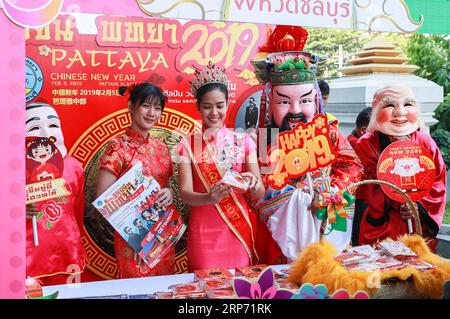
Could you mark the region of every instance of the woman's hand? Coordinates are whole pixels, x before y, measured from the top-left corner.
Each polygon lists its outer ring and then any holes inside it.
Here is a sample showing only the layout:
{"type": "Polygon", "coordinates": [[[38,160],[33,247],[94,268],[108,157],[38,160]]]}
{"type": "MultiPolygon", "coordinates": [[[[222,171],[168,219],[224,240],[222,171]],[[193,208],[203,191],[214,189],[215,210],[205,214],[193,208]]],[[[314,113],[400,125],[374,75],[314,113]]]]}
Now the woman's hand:
{"type": "Polygon", "coordinates": [[[229,194],[232,192],[232,189],[228,186],[219,182],[212,185],[208,194],[212,204],[215,204],[219,202],[229,194]]]}
{"type": "Polygon", "coordinates": [[[30,204],[27,204],[26,207],[26,219],[31,219],[39,213],[39,210],[36,204],[34,203],[30,204]]]}
{"type": "Polygon", "coordinates": [[[253,189],[257,190],[260,188],[260,184],[259,180],[253,173],[249,172],[245,172],[241,174],[243,178],[247,181],[249,181],[249,189],[253,189]]]}
{"type": "Polygon", "coordinates": [[[156,204],[158,209],[162,209],[165,210],[168,206],[172,204],[173,200],[173,196],[172,191],[168,188],[162,188],[157,194],[158,197],[159,195],[159,199],[154,203],[156,204]]]}

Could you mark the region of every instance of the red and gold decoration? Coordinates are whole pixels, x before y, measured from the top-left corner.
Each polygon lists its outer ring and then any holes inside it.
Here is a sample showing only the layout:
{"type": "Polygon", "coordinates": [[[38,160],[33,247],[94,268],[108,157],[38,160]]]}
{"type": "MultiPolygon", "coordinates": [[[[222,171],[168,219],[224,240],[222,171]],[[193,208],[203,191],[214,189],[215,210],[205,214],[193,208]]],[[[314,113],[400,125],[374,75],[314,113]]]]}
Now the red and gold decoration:
{"type": "MultiPolygon", "coordinates": [[[[70,191],[66,187],[66,181],[61,177],[64,169],[64,162],[61,153],[54,143],[55,139],[52,137],[48,138],[44,137],[27,137],[26,142],[26,204],[30,204],[37,203],[40,211],[36,217],[36,222],[44,217],[46,229],[50,230],[54,223],[58,222],[62,214],[62,206],[66,200],[65,196],[70,195],[70,191]]],[[[37,228],[33,230],[37,233],[37,228]]],[[[35,244],[38,244],[37,239],[35,244]]]]}
{"type": "Polygon", "coordinates": [[[316,213],[319,220],[323,220],[327,218],[333,230],[343,231],[343,232],[347,231],[347,221],[348,215],[346,209],[351,209],[355,201],[355,197],[346,191],[339,190],[333,194],[326,192],[319,195],[317,201],[313,204],[317,209],[316,213]]]}
{"type": "Polygon", "coordinates": [[[267,178],[267,182],[275,189],[280,189],[287,185],[290,179],[297,178],[303,176],[307,173],[329,165],[336,159],[331,142],[329,137],[330,127],[327,123],[327,119],[325,115],[317,114],[312,121],[306,124],[298,123],[294,129],[278,134],[277,139],[278,148],[272,149],[270,155],[271,170],[267,178]]]}
{"type": "Polygon", "coordinates": [[[286,51],[303,51],[303,49],[306,44],[308,36],[308,31],[300,26],[295,26],[277,25],[273,31],[268,38],[267,44],[261,47],[261,51],[270,53],[286,51]]]}
{"type": "MultiPolygon", "coordinates": [[[[339,261],[339,253],[332,243],[324,241],[310,245],[300,253],[297,259],[293,264],[288,280],[294,284],[309,283],[314,285],[325,284],[331,294],[342,289],[346,289],[350,295],[361,291],[366,292],[373,299],[400,298],[443,298],[443,285],[450,275],[450,263],[445,259],[431,252],[424,239],[418,235],[405,235],[398,238],[398,241],[412,251],[415,257],[397,256],[384,256],[373,257],[381,264],[377,264],[375,268],[357,269],[346,266],[339,261]],[[396,262],[388,265],[386,261],[392,261],[393,257],[396,262]]],[[[359,255],[366,260],[373,258],[366,254],[359,255]]],[[[359,248],[372,249],[369,245],[352,248],[359,248]]],[[[348,251],[340,255],[349,255],[348,251]]],[[[352,253],[353,258],[359,254],[352,253]]],[[[386,241],[382,243],[389,243],[392,241],[386,241]]]]}
{"type": "MultiPolygon", "coordinates": [[[[429,193],[435,180],[436,170],[433,160],[427,151],[421,145],[408,141],[398,141],[389,145],[382,153],[378,162],[377,169],[377,176],[379,180],[385,181],[393,184],[399,187],[404,193],[410,197],[412,201],[417,201],[421,199],[429,193]]],[[[383,191],[392,199],[398,202],[405,203],[405,198],[388,186],[382,185],[383,191]]]]}

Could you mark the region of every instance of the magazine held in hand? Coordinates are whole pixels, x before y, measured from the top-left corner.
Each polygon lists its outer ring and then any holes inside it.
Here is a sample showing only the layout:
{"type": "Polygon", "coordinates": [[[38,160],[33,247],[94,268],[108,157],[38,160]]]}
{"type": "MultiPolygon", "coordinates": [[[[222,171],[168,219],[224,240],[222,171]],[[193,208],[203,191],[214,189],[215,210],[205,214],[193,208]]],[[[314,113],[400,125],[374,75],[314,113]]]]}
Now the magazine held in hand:
{"type": "Polygon", "coordinates": [[[128,243],[147,264],[152,269],[169,249],[177,243],[186,229],[184,222],[174,205],[171,205],[164,209],[159,209],[155,203],[160,186],[154,178],[144,176],[142,172],[142,163],[138,162],[126,173],[121,177],[100,196],[93,203],[94,207],[103,215],[114,228],[128,243]]]}

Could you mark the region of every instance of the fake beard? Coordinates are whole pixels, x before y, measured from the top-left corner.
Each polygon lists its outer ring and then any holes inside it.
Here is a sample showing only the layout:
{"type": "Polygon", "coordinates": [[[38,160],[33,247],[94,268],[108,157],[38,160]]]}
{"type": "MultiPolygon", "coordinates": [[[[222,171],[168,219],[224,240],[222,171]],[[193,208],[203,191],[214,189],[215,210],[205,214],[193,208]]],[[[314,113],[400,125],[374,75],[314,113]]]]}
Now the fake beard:
{"type": "Polygon", "coordinates": [[[293,114],[289,113],[284,116],[280,129],[280,132],[291,130],[293,127],[290,126],[294,123],[295,123],[295,125],[300,122],[303,123],[307,123],[306,116],[302,113],[293,114]]]}

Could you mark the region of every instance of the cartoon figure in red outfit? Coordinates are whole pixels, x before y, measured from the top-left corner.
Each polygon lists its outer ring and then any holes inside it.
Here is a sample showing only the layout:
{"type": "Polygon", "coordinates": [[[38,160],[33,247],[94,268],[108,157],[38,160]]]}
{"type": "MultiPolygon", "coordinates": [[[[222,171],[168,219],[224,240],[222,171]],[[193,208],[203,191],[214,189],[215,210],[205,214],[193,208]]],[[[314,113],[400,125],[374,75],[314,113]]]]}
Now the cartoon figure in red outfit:
{"type": "Polygon", "coordinates": [[[420,167],[419,160],[418,158],[410,158],[407,157],[403,158],[394,160],[395,167],[391,170],[391,174],[398,174],[401,178],[401,187],[407,186],[411,186],[416,187],[416,177],[415,179],[416,174],[425,170],[420,167]]]}
{"type": "Polygon", "coordinates": [[[56,138],[52,137],[48,138],[44,137],[37,137],[27,142],[27,150],[26,154],[27,158],[27,168],[28,172],[27,177],[27,183],[34,183],[46,180],[55,179],[61,177],[63,168],[63,160],[61,155],[54,143],[56,138]]]}

